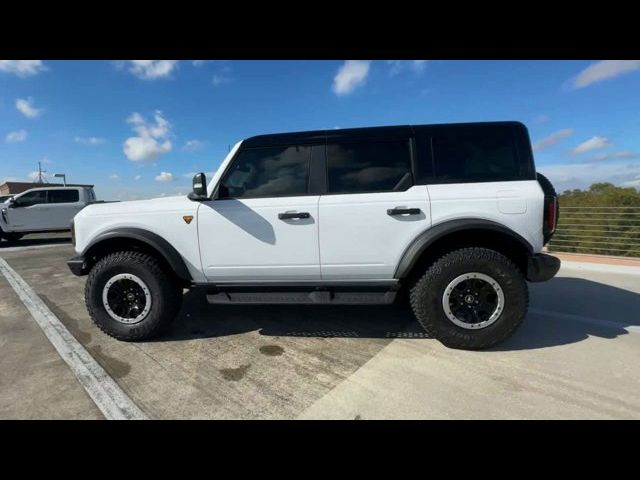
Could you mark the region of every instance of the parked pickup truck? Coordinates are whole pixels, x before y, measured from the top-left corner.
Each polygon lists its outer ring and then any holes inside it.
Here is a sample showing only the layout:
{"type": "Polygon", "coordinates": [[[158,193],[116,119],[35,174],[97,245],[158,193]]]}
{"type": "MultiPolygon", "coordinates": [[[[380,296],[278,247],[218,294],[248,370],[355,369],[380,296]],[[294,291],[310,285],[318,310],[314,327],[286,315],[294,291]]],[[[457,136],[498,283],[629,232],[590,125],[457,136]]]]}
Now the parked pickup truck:
{"type": "Polygon", "coordinates": [[[87,205],[97,201],[92,187],[37,187],[15,195],[6,202],[0,205],[0,237],[10,241],[15,241],[28,233],[60,231],[70,230],[72,221],[75,215],[87,205]]]}

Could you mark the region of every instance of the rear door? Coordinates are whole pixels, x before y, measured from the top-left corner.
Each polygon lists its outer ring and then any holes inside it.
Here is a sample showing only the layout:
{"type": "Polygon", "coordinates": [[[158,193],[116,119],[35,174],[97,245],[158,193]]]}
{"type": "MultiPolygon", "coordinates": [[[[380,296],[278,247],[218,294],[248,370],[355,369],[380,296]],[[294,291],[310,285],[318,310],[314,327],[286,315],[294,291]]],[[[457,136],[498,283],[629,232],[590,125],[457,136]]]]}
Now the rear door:
{"type": "Polygon", "coordinates": [[[392,279],[401,255],[415,237],[431,225],[429,196],[426,185],[416,185],[413,169],[413,144],[409,129],[389,137],[357,138],[329,138],[327,145],[327,193],[321,197],[319,206],[320,224],[319,238],[322,280],[385,280],[392,279]]]}
{"type": "Polygon", "coordinates": [[[80,193],[78,189],[50,189],[48,195],[49,215],[47,221],[47,229],[68,229],[74,216],[83,208],[84,204],[80,200],[80,193]]]}

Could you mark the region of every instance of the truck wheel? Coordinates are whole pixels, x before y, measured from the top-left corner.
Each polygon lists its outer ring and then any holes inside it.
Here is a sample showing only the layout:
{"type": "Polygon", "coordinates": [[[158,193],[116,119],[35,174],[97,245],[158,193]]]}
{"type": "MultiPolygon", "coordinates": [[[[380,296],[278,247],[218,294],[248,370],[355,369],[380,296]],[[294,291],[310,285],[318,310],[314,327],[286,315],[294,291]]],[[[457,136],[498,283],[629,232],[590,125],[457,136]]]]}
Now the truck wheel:
{"type": "Polygon", "coordinates": [[[162,269],[157,259],[145,253],[129,251],[123,251],[111,254],[101,259],[90,271],[85,288],[85,300],[87,308],[95,324],[105,333],[119,340],[135,341],[152,338],[162,332],[171,322],[179,312],[182,299],[182,291],[172,276],[162,269]]]}
{"type": "Polygon", "coordinates": [[[483,248],[464,248],[450,253],[436,261],[416,283],[411,290],[410,297],[411,306],[418,321],[431,337],[439,339],[446,347],[473,350],[482,349],[498,344],[510,336],[522,322],[528,310],[528,291],[526,283],[519,269],[503,255],[495,251],[483,248]]]}

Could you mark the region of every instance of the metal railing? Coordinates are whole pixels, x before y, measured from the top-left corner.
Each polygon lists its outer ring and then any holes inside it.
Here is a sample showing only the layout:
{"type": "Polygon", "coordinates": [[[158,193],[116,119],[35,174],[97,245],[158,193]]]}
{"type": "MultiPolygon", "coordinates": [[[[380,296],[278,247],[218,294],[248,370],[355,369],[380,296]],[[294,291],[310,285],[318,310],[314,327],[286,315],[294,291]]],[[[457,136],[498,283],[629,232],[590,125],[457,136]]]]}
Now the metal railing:
{"type": "Polygon", "coordinates": [[[622,206],[618,207],[602,206],[566,207],[561,206],[558,225],[555,233],[548,246],[549,251],[633,257],[640,257],[640,206],[622,206]]]}

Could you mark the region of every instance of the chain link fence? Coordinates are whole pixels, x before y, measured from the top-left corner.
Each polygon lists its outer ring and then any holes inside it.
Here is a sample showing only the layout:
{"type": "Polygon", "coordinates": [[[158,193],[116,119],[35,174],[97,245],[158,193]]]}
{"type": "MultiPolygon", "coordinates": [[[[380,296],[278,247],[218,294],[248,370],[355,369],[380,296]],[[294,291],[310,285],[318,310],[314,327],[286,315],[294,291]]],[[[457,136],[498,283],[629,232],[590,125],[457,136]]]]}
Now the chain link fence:
{"type": "Polygon", "coordinates": [[[617,207],[604,206],[600,207],[591,206],[587,207],[561,207],[557,229],[548,246],[549,251],[631,257],[640,257],[640,207],[627,206],[617,207]]]}

